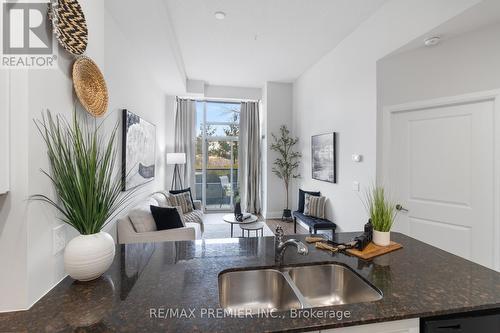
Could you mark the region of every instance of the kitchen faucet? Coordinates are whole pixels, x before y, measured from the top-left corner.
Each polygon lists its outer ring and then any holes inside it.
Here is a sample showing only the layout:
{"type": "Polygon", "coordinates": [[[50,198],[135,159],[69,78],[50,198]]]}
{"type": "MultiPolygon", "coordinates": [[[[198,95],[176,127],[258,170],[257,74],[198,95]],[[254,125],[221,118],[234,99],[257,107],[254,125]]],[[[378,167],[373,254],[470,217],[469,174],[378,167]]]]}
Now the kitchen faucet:
{"type": "Polygon", "coordinates": [[[308,255],[308,248],[305,244],[300,241],[296,239],[291,239],[284,241],[283,240],[284,233],[282,227],[278,226],[275,232],[275,261],[279,267],[282,265],[283,256],[285,251],[288,246],[295,246],[297,249],[297,254],[304,255],[308,255]]]}

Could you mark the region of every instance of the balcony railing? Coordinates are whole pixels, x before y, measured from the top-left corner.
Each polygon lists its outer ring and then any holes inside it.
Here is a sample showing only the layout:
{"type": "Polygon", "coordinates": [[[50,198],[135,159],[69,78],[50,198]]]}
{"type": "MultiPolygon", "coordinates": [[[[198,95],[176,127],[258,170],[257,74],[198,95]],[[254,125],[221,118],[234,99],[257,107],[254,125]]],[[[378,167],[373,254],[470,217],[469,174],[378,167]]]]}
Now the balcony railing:
{"type": "MultiPolygon", "coordinates": [[[[238,169],[232,169],[233,175],[233,180],[231,184],[231,169],[221,168],[216,169],[206,169],[206,208],[210,210],[225,210],[232,209],[231,203],[233,202],[235,193],[238,188],[238,169]],[[230,183],[223,186],[221,179],[221,177],[226,176],[230,183]]],[[[196,169],[195,185],[196,187],[196,199],[202,200],[203,174],[203,169],[196,169]]]]}

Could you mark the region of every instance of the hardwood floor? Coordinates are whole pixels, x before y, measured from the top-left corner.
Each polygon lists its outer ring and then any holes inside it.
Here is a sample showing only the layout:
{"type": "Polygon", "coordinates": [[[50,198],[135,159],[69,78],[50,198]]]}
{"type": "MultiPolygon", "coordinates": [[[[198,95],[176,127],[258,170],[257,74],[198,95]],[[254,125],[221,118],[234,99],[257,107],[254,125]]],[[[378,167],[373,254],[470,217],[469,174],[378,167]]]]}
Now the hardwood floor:
{"type": "MultiPolygon", "coordinates": [[[[222,238],[229,237],[229,226],[221,221],[225,213],[207,213],[204,217],[204,223],[206,227],[206,237],[203,238],[222,238]],[[214,233],[212,229],[211,231],[213,225],[222,225],[221,232],[214,233]]],[[[281,219],[271,219],[265,220],[259,215],[259,221],[265,222],[269,229],[274,233],[278,225],[282,227],[285,235],[294,235],[294,225],[293,221],[287,222],[281,221],[281,219]]],[[[297,226],[297,234],[308,234],[308,230],[299,224],[297,226]]],[[[239,235],[239,229],[236,225],[235,230],[235,235],[239,235]]],[[[270,233],[265,235],[270,236],[270,233]]]]}
{"type": "MultiPolygon", "coordinates": [[[[276,228],[278,225],[282,227],[285,235],[291,235],[295,234],[294,232],[294,225],[293,221],[291,222],[286,222],[282,221],[279,219],[269,219],[264,221],[266,222],[266,223],[269,228],[274,232],[276,228]]],[[[297,232],[296,234],[308,234],[308,230],[307,230],[301,226],[302,225],[297,224],[297,232]]]]}

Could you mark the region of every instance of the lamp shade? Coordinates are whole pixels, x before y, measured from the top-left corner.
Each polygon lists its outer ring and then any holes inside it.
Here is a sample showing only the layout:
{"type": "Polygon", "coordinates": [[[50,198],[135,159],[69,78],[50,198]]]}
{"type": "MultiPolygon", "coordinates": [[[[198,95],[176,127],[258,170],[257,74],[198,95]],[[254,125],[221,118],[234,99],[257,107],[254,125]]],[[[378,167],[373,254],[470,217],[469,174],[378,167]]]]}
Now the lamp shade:
{"type": "Polygon", "coordinates": [[[186,162],[186,154],[184,153],[167,153],[166,158],[166,163],[170,165],[181,164],[185,164],[186,162]]]}

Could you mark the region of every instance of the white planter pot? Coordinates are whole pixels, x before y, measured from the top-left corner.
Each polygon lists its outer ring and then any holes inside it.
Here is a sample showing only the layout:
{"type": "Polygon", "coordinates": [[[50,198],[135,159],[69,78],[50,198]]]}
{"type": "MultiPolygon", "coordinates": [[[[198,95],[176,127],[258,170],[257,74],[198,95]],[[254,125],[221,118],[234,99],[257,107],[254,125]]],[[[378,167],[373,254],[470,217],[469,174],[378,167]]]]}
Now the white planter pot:
{"type": "Polygon", "coordinates": [[[98,233],[90,235],[80,235],[72,239],[67,245],[64,252],[64,262],[66,272],[74,279],[82,281],[89,281],[97,278],[103,274],[110,266],[113,261],[115,253],[115,246],[113,238],[107,233],[102,231],[98,233]]]}
{"type": "Polygon", "coordinates": [[[373,243],[380,246],[389,246],[390,244],[390,231],[388,232],[383,232],[375,230],[373,230],[373,243]]]}

